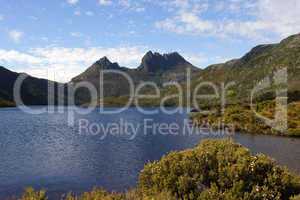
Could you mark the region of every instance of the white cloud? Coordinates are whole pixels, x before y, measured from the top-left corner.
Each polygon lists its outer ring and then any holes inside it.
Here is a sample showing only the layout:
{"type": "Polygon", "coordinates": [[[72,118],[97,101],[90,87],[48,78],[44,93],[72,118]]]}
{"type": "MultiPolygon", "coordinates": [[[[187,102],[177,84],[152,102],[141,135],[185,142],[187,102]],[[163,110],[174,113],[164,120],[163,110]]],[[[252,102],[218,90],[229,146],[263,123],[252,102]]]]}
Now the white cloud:
{"type": "Polygon", "coordinates": [[[197,67],[202,68],[206,67],[211,64],[222,63],[230,60],[233,58],[229,58],[220,56],[208,56],[203,53],[189,53],[185,54],[182,54],[186,60],[197,67]]]}
{"type": "Polygon", "coordinates": [[[119,0],[118,2],[118,6],[122,9],[130,11],[139,12],[143,12],[147,9],[144,7],[144,3],[147,1],[137,1],[123,0],[119,0]]]}
{"type": "Polygon", "coordinates": [[[94,13],[91,11],[87,11],[84,13],[88,16],[94,16],[94,13]]]}
{"type": "Polygon", "coordinates": [[[112,1],[110,0],[98,0],[98,3],[103,6],[111,5],[112,3],[112,1]]]}
{"type": "Polygon", "coordinates": [[[259,0],[257,4],[258,11],[257,16],[259,22],[265,26],[265,28],[278,34],[282,36],[286,36],[300,32],[300,0],[290,0],[286,1],[276,0],[259,0]]]}
{"type": "Polygon", "coordinates": [[[119,5],[125,8],[129,8],[131,5],[129,1],[130,0],[119,0],[119,5]]]}
{"type": "Polygon", "coordinates": [[[72,32],[69,34],[73,37],[82,37],[84,35],[82,33],[78,32],[72,32]]]}
{"type": "Polygon", "coordinates": [[[41,59],[32,55],[31,55],[27,53],[23,53],[18,51],[12,50],[6,50],[0,49],[0,61],[1,61],[5,63],[15,62],[19,63],[23,63],[27,65],[28,64],[37,64],[41,63],[41,59]]]}
{"type": "Polygon", "coordinates": [[[255,39],[257,40],[283,37],[300,32],[300,0],[294,0],[285,1],[279,0],[250,0],[246,1],[234,0],[224,0],[216,2],[205,3],[205,1],[189,0],[177,0],[173,1],[166,1],[165,5],[169,11],[172,10],[173,15],[154,24],[157,28],[180,34],[206,36],[238,38],[244,38],[255,39]],[[224,16],[216,18],[207,17],[206,13],[207,11],[212,12],[214,11],[216,16],[224,16]],[[228,17],[229,13],[231,17],[228,17]],[[211,7],[214,9],[209,9],[211,7]]]}
{"type": "Polygon", "coordinates": [[[49,38],[45,36],[41,37],[41,40],[45,42],[48,42],[49,40],[49,38]]]}
{"type": "Polygon", "coordinates": [[[156,27],[163,29],[180,34],[203,35],[201,34],[215,34],[217,30],[216,31],[216,26],[215,22],[207,20],[205,20],[200,18],[194,13],[182,11],[178,15],[173,18],[169,18],[165,20],[156,23],[156,27]]]}
{"type": "Polygon", "coordinates": [[[66,0],[68,4],[74,5],[78,3],[80,1],[78,0],[66,0]]]}
{"type": "Polygon", "coordinates": [[[48,47],[44,48],[37,48],[31,49],[26,52],[21,52],[13,50],[6,50],[0,49],[0,64],[7,66],[16,66],[17,72],[25,72],[33,76],[64,82],[68,82],[75,76],[83,72],[88,67],[103,56],[107,56],[112,62],[119,62],[121,66],[134,67],[138,66],[140,60],[146,51],[146,47],[140,46],[123,46],[125,47],[105,48],[101,47],[81,48],[48,47]]]}
{"type": "Polygon", "coordinates": [[[145,10],[145,8],[143,7],[139,7],[135,8],[135,11],[138,12],[144,12],[145,10]]]}
{"type": "Polygon", "coordinates": [[[208,58],[202,54],[183,54],[183,56],[187,61],[196,66],[201,68],[206,66],[207,61],[208,63],[208,58]]]}
{"type": "Polygon", "coordinates": [[[11,40],[12,40],[16,43],[20,42],[20,41],[24,35],[24,33],[20,31],[16,30],[12,30],[8,32],[8,34],[11,40]]]}
{"type": "Polygon", "coordinates": [[[39,18],[35,16],[29,16],[29,20],[30,19],[35,21],[40,19],[39,18]]]}

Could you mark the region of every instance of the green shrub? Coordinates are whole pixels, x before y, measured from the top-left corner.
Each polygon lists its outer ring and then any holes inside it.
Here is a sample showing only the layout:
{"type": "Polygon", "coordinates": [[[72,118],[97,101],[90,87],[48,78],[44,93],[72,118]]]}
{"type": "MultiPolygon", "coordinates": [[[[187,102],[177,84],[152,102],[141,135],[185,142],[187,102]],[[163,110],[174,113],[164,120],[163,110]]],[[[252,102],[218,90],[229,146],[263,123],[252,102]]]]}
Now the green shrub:
{"type": "Polygon", "coordinates": [[[64,200],[177,200],[168,192],[161,192],[154,195],[149,196],[141,194],[141,193],[135,190],[129,191],[126,193],[109,193],[102,189],[96,188],[90,192],[86,192],[80,196],[75,196],[70,193],[67,196],[64,200]]]}
{"type": "Polygon", "coordinates": [[[92,191],[83,193],[82,195],[78,197],[69,193],[65,199],[66,200],[124,200],[126,199],[124,194],[110,193],[109,193],[102,189],[98,188],[94,188],[92,191]]]}
{"type": "Polygon", "coordinates": [[[300,193],[300,180],[296,178],[285,169],[278,166],[269,158],[263,155],[251,156],[249,150],[229,140],[206,140],[194,149],[176,153],[172,153],[162,158],[161,161],[147,164],[140,175],[139,182],[139,189],[145,194],[152,195],[165,190],[169,191],[178,199],[278,199],[288,199],[292,196],[300,193]]]}
{"type": "Polygon", "coordinates": [[[290,200],[300,200],[300,195],[292,197],[291,198],[290,200]]]}
{"type": "Polygon", "coordinates": [[[0,98],[0,107],[15,107],[15,104],[12,102],[4,100],[0,98]]]}
{"type": "Polygon", "coordinates": [[[31,188],[27,188],[22,196],[20,200],[47,200],[46,193],[46,191],[44,190],[39,191],[35,191],[34,189],[30,187],[31,188]]]}

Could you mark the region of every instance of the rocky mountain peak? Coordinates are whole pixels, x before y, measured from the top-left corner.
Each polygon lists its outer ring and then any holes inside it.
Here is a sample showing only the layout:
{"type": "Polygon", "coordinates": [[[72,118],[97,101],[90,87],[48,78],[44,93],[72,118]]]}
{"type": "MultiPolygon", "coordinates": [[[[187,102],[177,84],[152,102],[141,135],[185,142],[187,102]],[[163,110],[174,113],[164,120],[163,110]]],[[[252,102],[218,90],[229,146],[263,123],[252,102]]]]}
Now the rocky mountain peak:
{"type": "Polygon", "coordinates": [[[186,61],[179,53],[175,52],[170,53],[161,55],[163,54],[161,54],[156,52],[154,54],[152,51],[148,51],[142,59],[140,66],[139,66],[138,70],[147,72],[154,73],[158,71],[161,71],[170,70],[179,66],[180,65],[192,65],[186,61]]]}
{"type": "Polygon", "coordinates": [[[95,62],[95,64],[104,65],[110,65],[112,62],[105,56],[101,58],[95,62]]]}
{"type": "Polygon", "coordinates": [[[92,79],[99,76],[99,72],[102,70],[118,70],[121,68],[118,63],[115,62],[113,63],[105,56],[103,57],[97,61],[92,65],[85,71],[79,75],[73,78],[71,81],[72,82],[80,81],[86,79],[92,79]]]}
{"type": "Polygon", "coordinates": [[[116,63],[113,63],[105,56],[103,57],[92,65],[92,67],[95,67],[99,69],[116,69],[120,68],[119,64],[115,62],[116,63]]]}
{"type": "Polygon", "coordinates": [[[152,57],[154,55],[152,51],[151,50],[147,52],[144,56],[145,57],[152,57]]]}
{"type": "Polygon", "coordinates": [[[177,52],[171,52],[173,53],[165,54],[163,55],[166,60],[168,60],[178,63],[187,63],[187,61],[177,52]]]}

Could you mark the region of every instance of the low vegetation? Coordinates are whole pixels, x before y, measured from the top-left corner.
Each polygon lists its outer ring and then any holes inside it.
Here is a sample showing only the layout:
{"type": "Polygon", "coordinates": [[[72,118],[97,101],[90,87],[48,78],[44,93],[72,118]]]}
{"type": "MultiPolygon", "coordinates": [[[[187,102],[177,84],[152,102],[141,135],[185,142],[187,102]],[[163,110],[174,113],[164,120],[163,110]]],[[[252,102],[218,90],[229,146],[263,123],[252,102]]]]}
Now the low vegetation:
{"type": "Polygon", "coordinates": [[[0,107],[13,107],[16,105],[14,103],[4,100],[0,99],[0,107]]]}
{"type": "MultiPolygon", "coordinates": [[[[288,130],[283,132],[273,129],[272,126],[268,125],[254,114],[256,113],[248,106],[244,106],[239,104],[229,105],[225,109],[223,114],[219,109],[215,109],[215,112],[207,114],[208,113],[198,113],[191,116],[192,120],[198,125],[208,124],[209,126],[217,128],[220,122],[224,123],[224,124],[229,126],[234,127],[235,131],[239,131],[244,132],[255,134],[269,134],[276,135],[291,136],[300,137],[300,102],[292,102],[288,104],[287,114],[288,130]]],[[[261,115],[269,119],[273,119],[275,115],[275,101],[265,101],[258,103],[255,107],[255,111],[261,115]]]]}
{"type": "Polygon", "coordinates": [[[47,200],[46,193],[46,191],[44,190],[36,191],[32,188],[27,188],[21,198],[21,200],[47,200]]]}
{"type": "MultiPolygon", "coordinates": [[[[276,165],[275,161],[266,156],[261,154],[255,155],[251,155],[250,151],[240,145],[233,142],[232,140],[225,139],[223,140],[206,140],[196,147],[185,151],[171,153],[160,160],[155,162],[146,164],[144,169],[141,171],[137,188],[126,193],[109,193],[101,189],[95,189],[80,196],[69,194],[63,200],[174,200],[176,199],[185,200],[271,200],[275,199],[282,200],[295,200],[299,199],[300,189],[300,179],[281,166],[276,165]]],[[[26,191],[21,200],[45,200],[44,191],[35,192],[31,189],[26,191]]]]}

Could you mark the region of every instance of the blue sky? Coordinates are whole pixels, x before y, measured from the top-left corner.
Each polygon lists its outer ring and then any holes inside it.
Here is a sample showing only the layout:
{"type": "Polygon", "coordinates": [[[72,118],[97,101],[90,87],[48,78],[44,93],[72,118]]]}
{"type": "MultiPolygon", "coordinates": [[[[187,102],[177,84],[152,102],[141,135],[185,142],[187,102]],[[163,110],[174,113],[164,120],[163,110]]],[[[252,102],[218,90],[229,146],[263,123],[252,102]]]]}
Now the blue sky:
{"type": "Polygon", "coordinates": [[[21,0],[15,1],[0,0],[0,64],[14,71],[25,72],[35,76],[65,82],[85,69],[94,62],[103,56],[108,56],[112,61],[116,61],[126,67],[137,67],[143,54],[149,50],[158,51],[162,53],[176,51],[180,53],[196,66],[201,67],[239,57],[258,44],[277,42],[287,36],[300,32],[300,4],[298,0],[161,0],[55,0],[48,1],[32,0],[21,0]]]}

